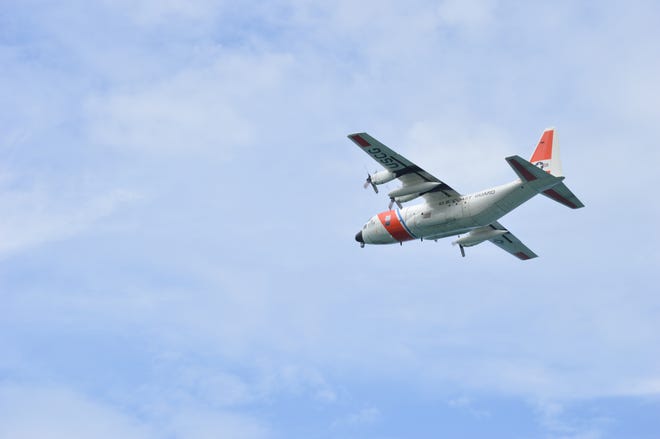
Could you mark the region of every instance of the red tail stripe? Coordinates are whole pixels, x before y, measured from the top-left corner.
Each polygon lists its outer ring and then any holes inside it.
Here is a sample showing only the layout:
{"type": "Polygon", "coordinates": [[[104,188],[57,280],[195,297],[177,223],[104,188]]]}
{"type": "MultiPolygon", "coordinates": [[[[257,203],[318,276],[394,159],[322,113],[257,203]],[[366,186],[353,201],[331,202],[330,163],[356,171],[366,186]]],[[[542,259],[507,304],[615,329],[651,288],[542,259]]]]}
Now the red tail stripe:
{"type": "Polygon", "coordinates": [[[550,160],[552,156],[552,149],[554,137],[554,130],[549,130],[544,132],[530,160],[532,163],[543,160],[550,160]]]}

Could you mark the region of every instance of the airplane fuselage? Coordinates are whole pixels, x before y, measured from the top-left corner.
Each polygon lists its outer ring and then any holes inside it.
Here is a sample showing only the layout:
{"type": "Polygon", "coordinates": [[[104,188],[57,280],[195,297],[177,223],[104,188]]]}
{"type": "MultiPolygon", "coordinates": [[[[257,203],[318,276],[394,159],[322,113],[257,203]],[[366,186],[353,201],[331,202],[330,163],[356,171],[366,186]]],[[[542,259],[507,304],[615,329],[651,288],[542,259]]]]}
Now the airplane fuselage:
{"type": "Polygon", "coordinates": [[[388,244],[417,239],[437,239],[462,234],[481,227],[487,226],[538,194],[538,189],[519,180],[485,190],[440,201],[428,202],[399,209],[385,211],[373,216],[356,235],[356,240],[368,244],[388,244]]]}

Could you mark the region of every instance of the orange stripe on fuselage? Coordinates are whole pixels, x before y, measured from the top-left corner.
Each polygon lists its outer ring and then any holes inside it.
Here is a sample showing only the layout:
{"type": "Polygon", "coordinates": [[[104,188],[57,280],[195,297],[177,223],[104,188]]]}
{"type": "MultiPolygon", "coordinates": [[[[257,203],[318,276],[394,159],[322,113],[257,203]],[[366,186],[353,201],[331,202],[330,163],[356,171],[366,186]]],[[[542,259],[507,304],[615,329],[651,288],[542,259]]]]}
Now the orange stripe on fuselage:
{"type": "Polygon", "coordinates": [[[530,160],[532,163],[543,160],[550,160],[552,155],[552,149],[554,133],[554,130],[549,130],[544,132],[530,160]]]}
{"type": "Polygon", "coordinates": [[[401,222],[398,217],[396,211],[392,210],[384,212],[378,214],[378,218],[387,231],[396,241],[400,242],[414,239],[406,230],[401,222]],[[387,217],[388,217],[389,215],[389,221],[387,217]]]}

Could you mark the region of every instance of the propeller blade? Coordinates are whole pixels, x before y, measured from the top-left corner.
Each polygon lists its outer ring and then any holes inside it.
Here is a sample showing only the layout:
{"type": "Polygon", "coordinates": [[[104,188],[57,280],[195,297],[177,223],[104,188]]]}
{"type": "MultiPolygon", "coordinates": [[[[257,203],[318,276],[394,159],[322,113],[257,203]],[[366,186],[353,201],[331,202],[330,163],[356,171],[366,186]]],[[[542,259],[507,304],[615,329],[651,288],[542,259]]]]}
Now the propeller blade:
{"type": "Polygon", "coordinates": [[[391,210],[395,202],[399,209],[403,208],[403,206],[401,202],[394,197],[390,197],[389,209],[391,210]]]}
{"type": "Polygon", "coordinates": [[[368,176],[363,186],[366,189],[370,184],[377,195],[379,191],[376,184],[373,183],[370,173],[368,176]]]}

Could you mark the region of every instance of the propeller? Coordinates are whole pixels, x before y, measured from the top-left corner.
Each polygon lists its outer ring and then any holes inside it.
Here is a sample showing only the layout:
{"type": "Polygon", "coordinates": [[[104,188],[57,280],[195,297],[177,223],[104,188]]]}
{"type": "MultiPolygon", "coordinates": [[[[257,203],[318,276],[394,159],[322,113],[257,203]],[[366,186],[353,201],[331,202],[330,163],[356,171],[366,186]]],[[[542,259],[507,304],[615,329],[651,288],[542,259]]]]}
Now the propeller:
{"type": "MultiPolygon", "coordinates": [[[[466,255],[465,250],[463,245],[459,243],[458,239],[457,241],[453,242],[452,241],[452,245],[454,245],[458,244],[460,249],[461,255],[463,257],[467,256],[466,255]]],[[[457,235],[457,236],[460,240],[461,235],[457,235]]]]}
{"type": "Polygon", "coordinates": [[[388,206],[389,210],[391,210],[394,203],[396,203],[400,210],[403,207],[401,202],[399,201],[394,197],[390,197],[390,202],[388,206]]]}
{"type": "Polygon", "coordinates": [[[366,189],[370,184],[377,195],[378,191],[379,192],[376,184],[373,183],[370,173],[368,176],[363,186],[366,189]]]}

